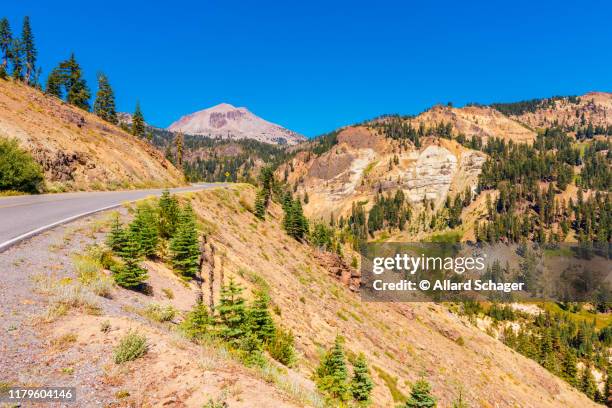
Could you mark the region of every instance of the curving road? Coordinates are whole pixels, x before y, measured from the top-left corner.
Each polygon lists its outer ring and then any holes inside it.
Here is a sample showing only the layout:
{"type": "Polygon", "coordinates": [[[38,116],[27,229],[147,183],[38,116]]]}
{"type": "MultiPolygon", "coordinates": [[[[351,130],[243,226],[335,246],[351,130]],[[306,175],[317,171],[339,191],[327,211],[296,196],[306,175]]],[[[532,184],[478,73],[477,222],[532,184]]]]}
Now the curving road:
{"type": "MultiPolygon", "coordinates": [[[[145,190],[114,191],[110,192],[84,192],[17,196],[0,198],[0,252],[21,241],[58,225],[72,221],[81,217],[101,211],[121,206],[123,203],[134,201],[148,197],[161,195],[163,189],[149,189],[145,190]]],[[[223,187],[227,183],[202,183],[184,187],[170,189],[171,192],[192,192],[217,187],[223,187]]]]}

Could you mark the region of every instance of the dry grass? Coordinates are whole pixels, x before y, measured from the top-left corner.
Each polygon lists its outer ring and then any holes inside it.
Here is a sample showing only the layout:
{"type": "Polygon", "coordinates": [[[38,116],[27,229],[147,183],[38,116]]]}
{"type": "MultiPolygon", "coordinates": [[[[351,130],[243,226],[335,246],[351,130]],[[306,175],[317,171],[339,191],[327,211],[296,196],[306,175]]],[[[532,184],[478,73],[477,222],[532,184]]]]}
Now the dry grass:
{"type": "Polygon", "coordinates": [[[37,291],[50,296],[49,301],[49,305],[45,313],[41,319],[46,322],[51,322],[62,316],[66,315],[70,310],[75,309],[82,311],[89,314],[98,315],[101,313],[101,308],[98,302],[96,294],[88,287],[69,278],[57,279],[51,274],[46,276],[38,276],[34,279],[37,291]]]}
{"type": "Polygon", "coordinates": [[[50,345],[55,351],[64,351],[70,347],[77,341],[77,336],[73,333],[67,333],[51,340],[50,345]]]}

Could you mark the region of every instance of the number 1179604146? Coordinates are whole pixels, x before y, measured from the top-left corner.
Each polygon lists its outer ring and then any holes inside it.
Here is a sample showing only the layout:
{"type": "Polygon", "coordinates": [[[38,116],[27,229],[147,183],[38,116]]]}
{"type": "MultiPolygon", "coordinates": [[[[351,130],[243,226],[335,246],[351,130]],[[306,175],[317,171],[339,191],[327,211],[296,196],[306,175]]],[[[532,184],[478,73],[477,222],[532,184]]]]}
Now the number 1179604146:
{"type": "Polygon", "coordinates": [[[74,387],[11,387],[0,390],[0,401],[3,402],[16,402],[15,403],[28,401],[33,402],[49,402],[53,401],[62,402],[70,402],[76,400],[76,391],[74,387]]]}

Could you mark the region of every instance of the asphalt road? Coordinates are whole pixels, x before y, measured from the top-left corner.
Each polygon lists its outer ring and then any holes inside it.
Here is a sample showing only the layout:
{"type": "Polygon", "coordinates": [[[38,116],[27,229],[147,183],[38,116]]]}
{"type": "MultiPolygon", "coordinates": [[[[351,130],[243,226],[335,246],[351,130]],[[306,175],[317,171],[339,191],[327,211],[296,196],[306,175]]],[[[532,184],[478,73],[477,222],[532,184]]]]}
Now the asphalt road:
{"type": "MultiPolygon", "coordinates": [[[[110,192],[84,192],[17,196],[0,198],[0,252],[21,241],[58,225],[66,223],[87,215],[119,206],[126,202],[134,201],[148,197],[161,195],[163,189],[148,189],[144,190],[114,191],[110,192]]],[[[221,183],[202,183],[184,187],[170,189],[171,192],[186,192],[197,191],[226,185],[221,183]]]]}

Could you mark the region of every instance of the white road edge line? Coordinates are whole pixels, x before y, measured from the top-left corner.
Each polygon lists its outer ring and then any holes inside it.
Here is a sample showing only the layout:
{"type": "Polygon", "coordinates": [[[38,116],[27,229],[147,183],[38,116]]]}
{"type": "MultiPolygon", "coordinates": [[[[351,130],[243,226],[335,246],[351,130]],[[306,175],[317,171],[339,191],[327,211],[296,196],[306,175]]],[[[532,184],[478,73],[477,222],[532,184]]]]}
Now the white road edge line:
{"type": "Polygon", "coordinates": [[[95,213],[122,206],[122,203],[120,203],[81,213],[44,226],[38,228],[23,234],[10,240],[0,244],[0,253],[4,251],[14,245],[24,240],[32,237],[55,227],[95,213]]]}
{"type": "MultiPolygon", "coordinates": [[[[12,246],[24,240],[32,237],[45,231],[66,223],[68,223],[77,219],[103,211],[122,206],[126,202],[133,202],[141,200],[142,198],[131,200],[126,200],[119,203],[75,215],[47,225],[25,233],[6,242],[0,243],[0,253],[1,253],[12,246]]],[[[178,191],[178,193],[197,191],[208,189],[216,186],[205,185],[195,185],[193,190],[188,189],[184,191],[178,191]]],[[[222,183],[218,186],[224,187],[226,185],[222,183]]]]}

